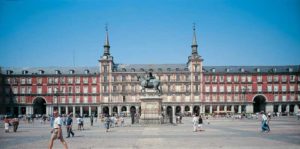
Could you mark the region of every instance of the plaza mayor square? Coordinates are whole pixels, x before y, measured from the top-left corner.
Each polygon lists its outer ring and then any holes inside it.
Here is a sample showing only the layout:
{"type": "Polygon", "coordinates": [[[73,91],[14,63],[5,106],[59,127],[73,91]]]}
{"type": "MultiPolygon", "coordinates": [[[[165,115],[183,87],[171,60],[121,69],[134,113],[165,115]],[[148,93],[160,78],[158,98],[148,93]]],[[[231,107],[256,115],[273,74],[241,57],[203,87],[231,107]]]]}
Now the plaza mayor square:
{"type": "Polygon", "coordinates": [[[147,0],[143,1],[131,0],[40,0],[1,0],[0,5],[0,149],[100,149],[104,148],[119,149],[263,149],[300,149],[300,7],[300,0],[280,0],[193,0],[189,1],[177,0],[147,0]]]}

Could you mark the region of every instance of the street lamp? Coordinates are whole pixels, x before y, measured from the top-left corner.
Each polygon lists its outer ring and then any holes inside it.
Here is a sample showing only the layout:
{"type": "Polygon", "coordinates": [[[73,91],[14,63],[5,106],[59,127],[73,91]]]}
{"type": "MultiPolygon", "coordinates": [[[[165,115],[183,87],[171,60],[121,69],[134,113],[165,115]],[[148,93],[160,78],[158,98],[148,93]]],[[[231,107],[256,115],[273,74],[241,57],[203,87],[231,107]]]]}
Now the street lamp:
{"type": "Polygon", "coordinates": [[[59,93],[60,93],[58,88],[56,87],[54,91],[56,99],[57,111],[59,107],[58,108],[58,103],[59,93]]]}
{"type": "MultiPolygon", "coordinates": [[[[248,90],[248,88],[249,87],[245,86],[242,88],[243,98],[243,104],[244,104],[245,104],[246,100],[246,94],[248,90]]],[[[246,109],[242,110],[243,111],[246,109]]],[[[244,106],[245,106],[245,105],[242,105],[244,106]]]]}

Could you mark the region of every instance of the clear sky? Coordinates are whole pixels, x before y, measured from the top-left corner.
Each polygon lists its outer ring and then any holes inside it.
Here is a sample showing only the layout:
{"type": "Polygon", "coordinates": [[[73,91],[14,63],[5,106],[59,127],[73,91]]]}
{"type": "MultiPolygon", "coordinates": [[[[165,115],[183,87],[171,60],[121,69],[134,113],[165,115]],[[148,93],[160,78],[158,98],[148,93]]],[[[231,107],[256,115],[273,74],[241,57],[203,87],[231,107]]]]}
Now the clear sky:
{"type": "Polygon", "coordinates": [[[12,67],[79,66],[97,66],[99,58],[102,54],[105,36],[105,24],[108,23],[111,53],[114,58],[115,63],[132,64],[174,64],[186,63],[188,57],[191,53],[192,33],[192,23],[196,22],[196,28],[198,47],[198,53],[203,57],[205,66],[242,65],[279,65],[300,64],[300,0],[294,0],[163,0],[43,0],[0,0],[0,66],[12,67]]]}

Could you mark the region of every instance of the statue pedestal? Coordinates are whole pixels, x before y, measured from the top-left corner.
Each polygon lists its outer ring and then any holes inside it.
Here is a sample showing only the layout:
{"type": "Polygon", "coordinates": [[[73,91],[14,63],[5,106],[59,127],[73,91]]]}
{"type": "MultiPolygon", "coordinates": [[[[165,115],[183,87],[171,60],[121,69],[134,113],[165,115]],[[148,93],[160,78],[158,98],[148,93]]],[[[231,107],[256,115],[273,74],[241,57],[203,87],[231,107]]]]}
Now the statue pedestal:
{"type": "Polygon", "coordinates": [[[141,104],[141,112],[140,123],[145,124],[161,124],[162,120],[161,112],[162,98],[158,96],[149,96],[145,95],[147,96],[143,96],[140,98],[141,104]]]}

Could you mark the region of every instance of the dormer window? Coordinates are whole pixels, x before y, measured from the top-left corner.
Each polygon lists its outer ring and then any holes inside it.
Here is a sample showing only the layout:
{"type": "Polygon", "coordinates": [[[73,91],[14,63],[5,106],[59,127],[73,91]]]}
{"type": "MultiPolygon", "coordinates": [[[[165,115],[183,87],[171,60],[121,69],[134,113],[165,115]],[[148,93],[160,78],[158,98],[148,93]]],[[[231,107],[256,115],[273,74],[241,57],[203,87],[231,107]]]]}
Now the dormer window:
{"type": "Polygon", "coordinates": [[[241,72],[245,72],[244,68],[241,68],[240,70],[241,72]]]}
{"type": "Polygon", "coordinates": [[[158,68],[158,71],[161,72],[162,72],[162,68],[158,68]]]}
{"type": "Polygon", "coordinates": [[[142,68],[141,67],[140,71],[144,72],[144,69],[142,68]]]}
{"type": "Polygon", "coordinates": [[[228,68],[225,69],[226,72],[230,72],[230,69],[228,68]]]}
{"type": "Polygon", "coordinates": [[[85,74],[89,74],[89,70],[85,70],[85,74]]]}
{"type": "Polygon", "coordinates": [[[124,68],[121,69],[123,70],[121,71],[126,72],[126,69],[124,68]]]}
{"type": "Polygon", "coordinates": [[[23,70],[22,73],[23,75],[28,74],[28,71],[27,70],[23,70]]]}
{"type": "Polygon", "coordinates": [[[256,68],[256,72],[260,72],[260,68],[256,68]]]}
{"type": "Polygon", "coordinates": [[[56,75],[61,74],[60,71],[61,70],[55,70],[55,74],[58,74],[56,75]]]}
{"type": "Polygon", "coordinates": [[[69,73],[70,74],[74,74],[76,72],[74,70],[70,70],[69,73]]]}
{"type": "Polygon", "coordinates": [[[7,70],[7,75],[13,74],[13,71],[11,70],[7,70]]]}
{"type": "Polygon", "coordinates": [[[44,72],[43,70],[39,70],[39,74],[41,75],[45,73],[44,72]]]}
{"type": "Polygon", "coordinates": [[[167,68],[167,71],[171,71],[171,68],[167,68]]]}
{"type": "Polygon", "coordinates": [[[273,68],[272,71],[275,72],[278,70],[275,68],[273,68]]]}
{"type": "Polygon", "coordinates": [[[288,68],[288,72],[293,72],[293,69],[292,68],[288,68]]]}
{"type": "Polygon", "coordinates": [[[211,72],[215,72],[215,68],[213,68],[212,67],[211,72]]]}
{"type": "Polygon", "coordinates": [[[135,69],[133,68],[130,69],[132,70],[130,71],[135,72],[135,69]]]}

